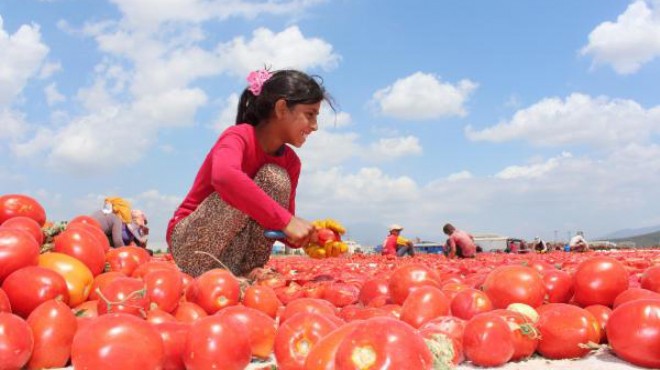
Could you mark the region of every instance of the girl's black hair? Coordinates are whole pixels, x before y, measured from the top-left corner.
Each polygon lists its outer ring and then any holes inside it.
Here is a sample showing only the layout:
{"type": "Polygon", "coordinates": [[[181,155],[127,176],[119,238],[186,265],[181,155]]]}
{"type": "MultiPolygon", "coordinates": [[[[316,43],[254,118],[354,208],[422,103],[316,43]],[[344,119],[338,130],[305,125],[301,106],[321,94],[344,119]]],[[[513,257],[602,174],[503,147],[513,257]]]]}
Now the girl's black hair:
{"type": "Polygon", "coordinates": [[[281,70],[273,73],[271,77],[263,83],[262,89],[260,94],[256,96],[247,88],[243,91],[238,104],[238,109],[236,119],[236,124],[247,123],[254,126],[258,125],[260,121],[268,119],[273,111],[276,102],[280,99],[284,99],[289,109],[293,108],[296,104],[314,104],[324,100],[328,102],[332,109],[334,110],[333,102],[326,92],[322,85],[322,80],[317,76],[311,76],[296,70],[281,70]]]}

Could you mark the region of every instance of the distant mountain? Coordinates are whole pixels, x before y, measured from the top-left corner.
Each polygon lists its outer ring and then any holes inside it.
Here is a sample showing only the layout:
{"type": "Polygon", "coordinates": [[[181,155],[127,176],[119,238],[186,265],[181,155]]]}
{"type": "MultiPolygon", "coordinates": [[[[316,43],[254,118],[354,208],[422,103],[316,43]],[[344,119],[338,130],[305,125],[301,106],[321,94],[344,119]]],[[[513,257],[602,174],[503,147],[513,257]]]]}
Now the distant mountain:
{"type": "Polygon", "coordinates": [[[655,226],[632,229],[625,229],[614,232],[595,239],[598,240],[608,240],[621,239],[633,237],[647,235],[645,234],[650,234],[656,232],[660,232],[660,224],[655,226]]]}
{"type": "Polygon", "coordinates": [[[619,238],[613,238],[608,240],[619,243],[624,242],[634,242],[637,247],[660,246],[660,231],[655,231],[655,232],[639,235],[627,237],[619,238]]]}

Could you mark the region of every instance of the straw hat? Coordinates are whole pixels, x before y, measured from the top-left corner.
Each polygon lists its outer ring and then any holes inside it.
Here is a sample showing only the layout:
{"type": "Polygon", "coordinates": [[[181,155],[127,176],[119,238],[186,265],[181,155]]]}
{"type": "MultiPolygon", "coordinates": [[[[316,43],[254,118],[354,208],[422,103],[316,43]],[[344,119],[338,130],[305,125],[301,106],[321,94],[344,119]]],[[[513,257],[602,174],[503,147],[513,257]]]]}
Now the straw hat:
{"type": "Polygon", "coordinates": [[[397,230],[399,231],[403,230],[403,227],[401,225],[395,224],[393,224],[389,226],[389,231],[397,230]]]}

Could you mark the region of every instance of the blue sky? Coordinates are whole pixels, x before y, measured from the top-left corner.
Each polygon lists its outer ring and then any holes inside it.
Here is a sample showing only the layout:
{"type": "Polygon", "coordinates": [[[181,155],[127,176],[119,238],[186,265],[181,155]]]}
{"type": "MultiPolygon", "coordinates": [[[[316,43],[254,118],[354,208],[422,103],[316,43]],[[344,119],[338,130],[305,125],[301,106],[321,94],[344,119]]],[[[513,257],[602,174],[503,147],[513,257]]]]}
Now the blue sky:
{"type": "Polygon", "coordinates": [[[446,221],[474,233],[493,233],[528,238],[539,235],[549,240],[582,230],[591,239],[615,230],[660,225],[660,140],[660,1],[460,1],[292,0],[270,1],[150,0],[68,1],[0,0],[0,193],[28,193],[43,203],[51,220],[63,220],[98,209],[106,195],[124,196],[149,216],[154,248],[163,245],[166,222],[187,192],[201,161],[221,130],[233,123],[236,102],[249,71],[264,66],[301,69],[322,76],[337,105],[337,114],[325,109],[320,128],[298,152],[303,161],[298,200],[298,215],[309,220],[332,217],[346,224],[350,237],[364,244],[379,244],[392,222],[404,225],[404,235],[442,241],[441,227],[446,221]]]}

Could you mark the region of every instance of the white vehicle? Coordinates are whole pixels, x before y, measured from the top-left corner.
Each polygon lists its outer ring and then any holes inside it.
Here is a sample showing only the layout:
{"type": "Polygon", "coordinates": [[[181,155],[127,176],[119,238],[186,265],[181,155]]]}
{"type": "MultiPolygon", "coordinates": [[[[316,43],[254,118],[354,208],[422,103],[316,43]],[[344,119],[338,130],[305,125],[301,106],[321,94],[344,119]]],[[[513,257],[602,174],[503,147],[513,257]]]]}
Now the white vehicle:
{"type": "Polygon", "coordinates": [[[474,241],[477,246],[481,248],[482,252],[510,252],[512,248],[514,253],[524,253],[531,252],[525,241],[521,239],[493,234],[481,234],[474,236],[474,241]]]}

